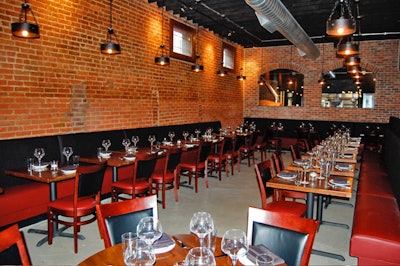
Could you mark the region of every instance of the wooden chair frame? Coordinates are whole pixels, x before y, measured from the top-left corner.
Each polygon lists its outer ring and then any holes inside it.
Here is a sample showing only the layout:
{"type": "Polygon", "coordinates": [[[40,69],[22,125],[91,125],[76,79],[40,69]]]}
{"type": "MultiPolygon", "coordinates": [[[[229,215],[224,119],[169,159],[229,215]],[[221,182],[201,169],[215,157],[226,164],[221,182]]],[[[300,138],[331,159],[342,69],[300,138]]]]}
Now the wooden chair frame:
{"type": "Polygon", "coordinates": [[[2,252],[14,245],[17,245],[18,250],[20,258],[22,265],[31,265],[30,259],[23,236],[22,232],[19,231],[19,227],[18,224],[14,224],[0,232],[0,252],[2,252]]]}

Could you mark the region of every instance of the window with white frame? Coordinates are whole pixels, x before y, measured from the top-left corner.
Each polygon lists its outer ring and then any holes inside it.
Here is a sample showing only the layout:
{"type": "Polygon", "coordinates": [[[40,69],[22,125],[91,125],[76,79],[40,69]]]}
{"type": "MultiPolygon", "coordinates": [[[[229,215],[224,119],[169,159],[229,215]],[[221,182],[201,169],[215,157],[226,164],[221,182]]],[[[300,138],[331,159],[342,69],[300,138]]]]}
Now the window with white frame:
{"type": "Polygon", "coordinates": [[[228,69],[233,70],[235,69],[235,53],[236,51],[234,47],[229,45],[225,43],[223,43],[223,67],[228,69]]]}
{"type": "Polygon", "coordinates": [[[192,62],[196,61],[195,60],[195,51],[194,47],[195,35],[196,32],[195,29],[185,25],[175,20],[171,20],[171,24],[170,31],[172,37],[171,39],[171,44],[172,50],[171,55],[172,57],[192,62]]]}

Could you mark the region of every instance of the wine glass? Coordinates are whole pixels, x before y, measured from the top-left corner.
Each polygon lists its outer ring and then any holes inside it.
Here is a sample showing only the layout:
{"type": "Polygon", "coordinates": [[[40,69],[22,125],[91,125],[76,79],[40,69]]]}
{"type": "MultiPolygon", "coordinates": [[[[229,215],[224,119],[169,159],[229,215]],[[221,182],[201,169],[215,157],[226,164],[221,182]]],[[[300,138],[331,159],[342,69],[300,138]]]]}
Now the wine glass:
{"type": "Polygon", "coordinates": [[[174,139],[175,135],[174,131],[169,131],[168,135],[170,138],[171,142],[173,142],[173,137],[174,139]]]}
{"type": "Polygon", "coordinates": [[[214,230],[214,223],[212,218],[210,214],[206,212],[197,212],[193,214],[193,215],[190,222],[190,231],[198,236],[200,244],[200,247],[203,247],[204,243],[204,239],[206,235],[207,235],[214,230]]]}
{"type": "Polygon", "coordinates": [[[102,142],[102,146],[104,147],[106,152],[108,152],[108,149],[111,145],[111,141],[108,139],[104,139],[102,142]]]}
{"type": "Polygon", "coordinates": [[[129,266],[140,265],[152,265],[155,263],[156,259],[155,253],[153,247],[148,245],[146,242],[138,238],[135,233],[127,232],[122,234],[121,238],[122,242],[122,251],[125,265],[129,266]]]}
{"type": "Polygon", "coordinates": [[[185,258],[186,265],[207,266],[209,265],[214,266],[216,265],[215,259],[213,253],[208,249],[204,247],[195,247],[191,249],[190,250],[185,258]]]}
{"type": "Polygon", "coordinates": [[[137,144],[139,141],[139,136],[132,136],[132,142],[134,143],[134,147],[137,148],[137,144]]]}
{"type": "Polygon", "coordinates": [[[137,233],[138,237],[144,241],[150,246],[157,240],[161,237],[163,233],[161,224],[159,220],[158,219],[151,216],[147,216],[149,217],[143,217],[139,222],[137,226],[137,233]]]}
{"type": "Polygon", "coordinates": [[[196,139],[199,140],[199,135],[201,132],[201,130],[199,129],[195,129],[196,139]]]}
{"type": "Polygon", "coordinates": [[[149,135],[148,140],[150,142],[150,146],[153,151],[153,144],[156,140],[156,139],[155,135],[149,135]]]}
{"type": "Polygon", "coordinates": [[[66,158],[67,166],[69,163],[69,159],[72,155],[73,154],[73,150],[72,147],[68,146],[69,147],[63,147],[63,154],[66,158]]]}
{"type": "Polygon", "coordinates": [[[41,159],[45,156],[45,152],[43,148],[35,148],[34,151],[34,155],[38,160],[38,166],[41,166],[41,159]]]}
{"type": "Polygon", "coordinates": [[[230,229],[224,233],[221,243],[221,250],[231,258],[232,264],[234,266],[236,266],[237,261],[239,257],[244,256],[247,252],[249,248],[245,232],[242,231],[237,229],[230,229]]]}
{"type": "Polygon", "coordinates": [[[125,151],[128,151],[129,145],[130,147],[131,142],[128,138],[124,138],[122,142],[122,144],[125,148],[125,151]]]}
{"type": "Polygon", "coordinates": [[[188,136],[189,136],[189,132],[187,131],[183,131],[182,135],[183,135],[185,141],[186,141],[188,136]]]}
{"type": "Polygon", "coordinates": [[[300,182],[303,184],[307,184],[309,183],[306,178],[307,178],[306,171],[310,168],[311,162],[310,164],[310,160],[306,159],[308,160],[304,160],[301,165],[303,169],[303,180],[300,182]]]}

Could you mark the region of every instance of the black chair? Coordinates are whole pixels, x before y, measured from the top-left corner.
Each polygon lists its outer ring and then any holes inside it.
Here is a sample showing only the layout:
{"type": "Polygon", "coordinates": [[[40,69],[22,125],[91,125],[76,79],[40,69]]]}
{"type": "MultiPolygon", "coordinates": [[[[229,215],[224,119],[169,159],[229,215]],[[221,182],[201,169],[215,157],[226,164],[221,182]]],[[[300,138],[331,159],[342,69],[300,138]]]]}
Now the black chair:
{"type": "Polygon", "coordinates": [[[158,219],[157,203],[157,199],[156,195],[150,195],[152,196],[143,197],[127,200],[120,202],[114,202],[107,204],[96,205],[96,207],[98,218],[98,223],[100,234],[104,242],[105,248],[121,243],[121,235],[126,232],[136,232],[136,228],[139,222],[143,217],[152,216],[158,219]]]}
{"type": "Polygon", "coordinates": [[[252,207],[249,207],[248,216],[248,221],[247,234],[249,245],[253,245],[253,246],[262,244],[274,253],[284,259],[286,265],[299,265],[304,266],[308,266],[313,244],[319,223],[317,220],[294,216],[283,213],[270,211],[252,207]]]}
{"type": "Polygon", "coordinates": [[[227,160],[225,154],[227,153],[229,146],[224,144],[226,144],[226,140],[224,139],[218,143],[217,146],[217,152],[215,153],[210,154],[207,159],[208,161],[209,167],[209,171],[211,174],[215,171],[214,170],[218,171],[218,176],[219,180],[221,180],[222,170],[225,170],[226,176],[228,176],[228,169],[227,160]]]}

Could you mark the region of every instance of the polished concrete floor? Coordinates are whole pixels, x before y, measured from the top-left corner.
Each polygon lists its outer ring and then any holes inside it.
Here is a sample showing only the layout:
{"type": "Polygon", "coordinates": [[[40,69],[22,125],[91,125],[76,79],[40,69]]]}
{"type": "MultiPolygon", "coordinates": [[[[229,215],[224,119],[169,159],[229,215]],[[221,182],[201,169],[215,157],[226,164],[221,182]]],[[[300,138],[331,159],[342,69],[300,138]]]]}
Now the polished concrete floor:
{"type": "MultiPolygon", "coordinates": [[[[240,174],[235,167],[235,174],[228,177],[223,174],[222,182],[215,178],[209,177],[209,186],[207,190],[203,179],[199,180],[199,191],[196,195],[193,189],[182,187],[179,191],[179,202],[175,202],[172,191],[167,191],[167,206],[164,210],[159,203],[158,213],[164,230],[167,234],[189,233],[189,222],[193,212],[204,211],[211,213],[218,230],[218,235],[222,236],[225,231],[232,228],[236,228],[246,231],[247,221],[247,211],[249,206],[261,207],[260,197],[253,166],[242,164],[240,174]]],[[[79,247],[78,255],[73,252],[73,240],[59,237],[54,239],[52,245],[45,244],[39,247],[35,244],[44,236],[27,232],[28,228],[47,229],[46,220],[22,229],[24,233],[33,265],[75,265],[89,256],[103,249],[104,245],[102,240],[100,239],[96,222],[81,228],[81,233],[87,239],[78,241],[79,247]]],[[[349,225],[350,229],[328,225],[321,225],[314,244],[314,249],[327,251],[344,256],[345,261],[325,257],[317,255],[311,255],[310,265],[357,265],[357,259],[349,255],[349,244],[354,208],[335,204],[331,204],[323,213],[323,220],[333,221],[349,225]]],[[[291,162],[290,153],[282,153],[286,163],[291,162]]],[[[351,200],[345,202],[354,203],[355,194],[351,200]]],[[[257,162],[261,161],[258,154],[256,154],[257,162]]],[[[103,203],[110,202],[107,198],[103,203]]]]}

